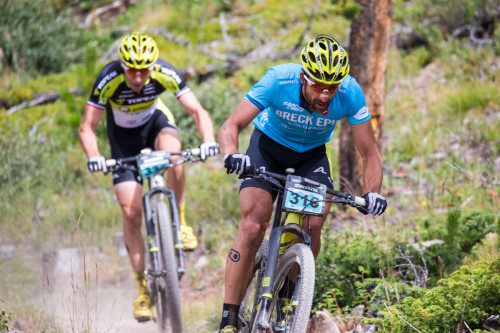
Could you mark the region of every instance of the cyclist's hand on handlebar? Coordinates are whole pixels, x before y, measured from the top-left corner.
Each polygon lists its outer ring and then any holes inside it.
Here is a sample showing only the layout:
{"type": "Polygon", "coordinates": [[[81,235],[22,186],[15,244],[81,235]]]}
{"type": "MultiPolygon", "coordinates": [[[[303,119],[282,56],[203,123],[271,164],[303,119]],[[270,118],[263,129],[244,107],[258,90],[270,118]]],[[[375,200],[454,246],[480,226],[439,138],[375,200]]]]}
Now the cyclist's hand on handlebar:
{"type": "Polygon", "coordinates": [[[387,206],[387,202],[385,198],[379,194],[374,192],[369,192],[361,196],[366,200],[367,204],[367,205],[366,209],[362,210],[363,209],[357,209],[361,212],[366,215],[366,214],[370,213],[374,215],[380,215],[386,210],[387,206]]]}
{"type": "Polygon", "coordinates": [[[208,156],[215,156],[219,154],[219,144],[215,142],[204,142],[199,146],[200,150],[200,161],[205,162],[208,156]]]}
{"type": "Polygon", "coordinates": [[[244,171],[250,164],[250,158],[248,155],[239,153],[234,153],[236,154],[230,154],[225,156],[224,159],[224,166],[227,170],[227,174],[235,173],[240,176],[244,171]]]}
{"type": "Polygon", "coordinates": [[[101,171],[104,173],[108,173],[108,168],[106,164],[106,160],[104,156],[97,156],[89,159],[87,163],[89,171],[92,173],[96,172],[101,171]]]}

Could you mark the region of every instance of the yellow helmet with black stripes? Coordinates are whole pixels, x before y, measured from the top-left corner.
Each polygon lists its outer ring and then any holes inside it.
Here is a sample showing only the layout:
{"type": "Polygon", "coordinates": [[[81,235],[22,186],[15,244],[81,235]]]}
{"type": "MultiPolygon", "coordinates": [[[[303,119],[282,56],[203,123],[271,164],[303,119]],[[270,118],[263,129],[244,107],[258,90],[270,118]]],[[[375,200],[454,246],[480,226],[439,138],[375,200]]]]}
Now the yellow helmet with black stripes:
{"type": "Polygon", "coordinates": [[[153,38],[148,35],[143,33],[133,32],[123,38],[119,48],[119,52],[120,58],[124,65],[128,66],[129,68],[140,69],[145,69],[151,67],[155,63],[158,58],[159,52],[158,47],[153,38]]]}
{"type": "Polygon", "coordinates": [[[304,70],[310,77],[319,82],[326,84],[339,84],[348,75],[350,67],[348,60],[348,55],[345,49],[332,37],[325,35],[318,35],[308,43],[303,49],[301,53],[301,62],[304,70]]]}

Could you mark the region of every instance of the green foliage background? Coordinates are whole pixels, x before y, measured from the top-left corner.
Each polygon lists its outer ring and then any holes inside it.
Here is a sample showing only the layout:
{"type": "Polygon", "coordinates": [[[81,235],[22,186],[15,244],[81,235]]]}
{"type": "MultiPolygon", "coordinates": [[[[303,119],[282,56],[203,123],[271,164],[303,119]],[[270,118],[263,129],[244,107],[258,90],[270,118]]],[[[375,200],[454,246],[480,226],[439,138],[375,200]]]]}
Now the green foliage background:
{"type": "MultiPolygon", "coordinates": [[[[313,309],[345,315],[361,304],[382,332],[412,332],[400,318],[404,318],[423,332],[453,331],[465,322],[478,332],[486,316],[500,313],[498,301],[500,240],[490,236],[500,232],[500,131],[500,47],[498,7],[493,0],[426,1],[397,1],[394,8],[394,23],[387,67],[386,110],[382,148],[385,176],[382,192],[389,200],[389,208],[382,218],[364,217],[354,211],[334,207],[325,227],[321,253],[317,260],[317,275],[313,309]],[[425,287],[416,284],[419,273],[401,274],[409,262],[428,273],[425,287]],[[438,240],[428,247],[425,242],[438,240]]],[[[191,68],[202,74],[209,65],[218,68],[207,81],[191,79],[187,82],[210,113],[217,130],[267,68],[277,63],[264,58],[228,76],[222,61],[198,52],[199,48],[221,55],[241,56],[267,42],[280,51],[291,49],[306,26],[314,4],[304,0],[255,0],[141,1],[85,27],[81,24],[91,11],[112,1],[0,1],[0,212],[0,245],[15,246],[17,254],[0,260],[0,284],[0,300],[8,301],[7,312],[28,322],[34,310],[22,311],[13,298],[27,298],[39,288],[38,269],[31,257],[53,248],[100,245],[112,254],[111,234],[121,230],[121,214],[112,192],[109,177],[89,174],[76,134],[90,89],[101,67],[116,56],[116,41],[129,30],[153,31],[163,57],[180,69],[191,68]],[[8,115],[10,108],[52,90],[62,95],[55,103],[24,108],[8,115]],[[164,38],[160,30],[175,34],[182,44],[164,38]],[[224,15],[230,42],[224,38],[220,19],[224,15]]],[[[239,224],[237,178],[225,175],[220,157],[205,164],[188,165],[187,216],[211,261],[207,264],[218,282],[223,278],[224,260],[239,224]]],[[[353,1],[321,1],[304,41],[318,33],[329,33],[348,46],[349,26],[361,8],[353,1]]],[[[193,123],[170,93],[160,96],[174,112],[184,146],[196,147],[201,141],[193,123]]],[[[207,322],[206,327],[188,327],[192,331],[215,330],[220,312],[218,308],[202,314],[190,322],[207,322]]],[[[194,268],[189,268],[189,282],[193,290],[214,283],[194,268]]],[[[104,123],[97,130],[101,152],[109,154],[104,123]]],[[[50,315],[38,323],[37,331],[54,326],[50,315]]],[[[251,128],[240,137],[241,150],[246,149],[251,128]]],[[[338,156],[338,133],[333,140],[333,156],[338,156]]],[[[279,62],[297,61],[296,56],[279,62]]]]}

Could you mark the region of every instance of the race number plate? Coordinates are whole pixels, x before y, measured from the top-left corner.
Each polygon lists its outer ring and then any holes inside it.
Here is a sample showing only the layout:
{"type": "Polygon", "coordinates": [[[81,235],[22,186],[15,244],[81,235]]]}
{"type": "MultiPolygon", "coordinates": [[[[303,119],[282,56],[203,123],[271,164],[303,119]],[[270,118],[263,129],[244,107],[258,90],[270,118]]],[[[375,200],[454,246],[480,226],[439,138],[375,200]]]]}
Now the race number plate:
{"type": "Polygon", "coordinates": [[[324,215],[326,191],[326,186],[322,184],[317,184],[320,186],[315,186],[307,184],[301,184],[299,176],[288,175],[285,189],[285,193],[283,206],[285,211],[299,213],[309,215],[315,215],[320,216],[324,215]]]}
{"type": "Polygon", "coordinates": [[[151,154],[140,156],[137,163],[139,168],[139,172],[143,179],[159,172],[164,169],[168,168],[170,165],[170,156],[164,153],[160,154],[156,154],[153,151],[151,154]]]}

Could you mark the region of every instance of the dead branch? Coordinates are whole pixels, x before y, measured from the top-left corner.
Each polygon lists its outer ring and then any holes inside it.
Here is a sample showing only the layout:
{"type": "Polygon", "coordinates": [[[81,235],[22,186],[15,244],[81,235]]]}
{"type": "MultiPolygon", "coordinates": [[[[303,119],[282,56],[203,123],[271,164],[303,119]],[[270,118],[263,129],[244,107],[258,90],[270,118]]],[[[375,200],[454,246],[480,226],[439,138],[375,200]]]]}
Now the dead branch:
{"type": "Polygon", "coordinates": [[[227,32],[229,30],[227,25],[226,22],[224,12],[221,12],[219,15],[219,25],[220,23],[223,38],[226,44],[228,49],[234,54],[238,52],[232,43],[227,32]]]}
{"type": "MultiPolygon", "coordinates": [[[[8,115],[12,114],[24,108],[31,107],[37,105],[52,103],[53,102],[60,98],[60,92],[56,91],[52,91],[54,92],[50,92],[38,94],[35,95],[33,100],[28,101],[28,100],[23,101],[22,103],[12,107],[7,110],[6,113],[8,115]]],[[[82,94],[82,90],[79,88],[74,88],[69,91],[73,96],[77,96],[82,94]]]]}
{"type": "Polygon", "coordinates": [[[408,263],[404,264],[400,264],[395,266],[398,270],[395,276],[400,275],[404,283],[409,283],[408,278],[412,273],[414,277],[413,284],[419,287],[425,288],[426,284],[428,280],[428,270],[426,266],[426,260],[422,257],[423,266],[417,265],[414,264],[411,259],[412,257],[405,254],[400,245],[399,250],[401,257],[394,258],[394,260],[401,259],[405,260],[408,263]]]}
{"type": "Polygon", "coordinates": [[[123,12],[126,8],[126,1],[117,0],[112,3],[108,5],[92,10],[87,17],[86,17],[82,28],[88,28],[93,25],[99,20],[101,16],[108,13],[123,12]]]}

